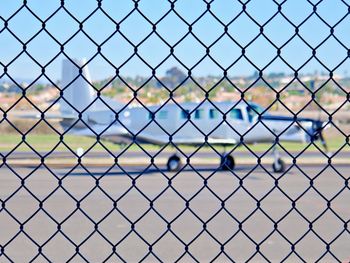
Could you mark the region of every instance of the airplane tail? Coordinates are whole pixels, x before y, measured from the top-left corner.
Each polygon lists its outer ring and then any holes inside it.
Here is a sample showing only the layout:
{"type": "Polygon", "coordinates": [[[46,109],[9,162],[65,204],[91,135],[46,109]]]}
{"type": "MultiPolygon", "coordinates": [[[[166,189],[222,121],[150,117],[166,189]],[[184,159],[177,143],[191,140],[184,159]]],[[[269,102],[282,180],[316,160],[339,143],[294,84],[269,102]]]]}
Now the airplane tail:
{"type": "MultiPolygon", "coordinates": [[[[92,86],[90,74],[87,66],[83,66],[87,63],[85,59],[82,60],[74,59],[71,60],[65,59],[62,64],[62,77],[61,88],[63,91],[63,98],[60,102],[60,111],[63,116],[68,115],[78,115],[78,113],[84,110],[93,102],[96,97],[96,92],[92,86]]],[[[93,103],[89,108],[88,111],[93,111],[95,107],[93,103]]]]}

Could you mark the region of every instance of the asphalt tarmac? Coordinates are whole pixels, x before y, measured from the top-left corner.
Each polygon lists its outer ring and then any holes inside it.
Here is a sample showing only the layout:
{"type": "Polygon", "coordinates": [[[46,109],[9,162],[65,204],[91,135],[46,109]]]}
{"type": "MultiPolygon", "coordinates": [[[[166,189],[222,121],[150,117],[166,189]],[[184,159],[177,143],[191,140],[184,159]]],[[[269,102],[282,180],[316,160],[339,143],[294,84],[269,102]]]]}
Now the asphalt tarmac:
{"type": "Polygon", "coordinates": [[[216,171],[217,166],[203,163],[193,167],[186,166],[180,173],[167,172],[164,166],[150,167],[146,164],[118,167],[86,165],[82,167],[62,166],[50,167],[51,173],[44,165],[37,168],[21,166],[0,165],[0,244],[3,250],[0,256],[0,262],[29,262],[35,258],[34,262],[87,262],[137,262],[141,260],[148,262],[172,262],[178,260],[182,262],[211,262],[245,261],[260,262],[279,262],[287,258],[286,262],[314,262],[318,260],[322,262],[348,262],[350,258],[350,190],[346,183],[349,179],[350,165],[337,163],[330,167],[325,163],[307,163],[291,167],[285,175],[271,173],[271,166],[264,168],[250,164],[238,164],[234,172],[216,171]]]}
{"type": "MultiPolygon", "coordinates": [[[[156,151],[147,151],[147,153],[140,150],[138,151],[129,151],[124,152],[121,151],[117,152],[113,152],[113,155],[112,155],[105,151],[91,151],[84,154],[85,158],[107,158],[115,156],[119,156],[135,158],[141,158],[149,156],[163,157],[167,157],[176,152],[163,151],[159,153],[156,151]]],[[[8,159],[19,159],[38,158],[40,155],[49,158],[71,158],[75,155],[71,152],[67,152],[56,151],[49,154],[46,152],[39,152],[39,155],[34,152],[17,152],[9,153],[3,152],[2,155],[8,155],[8,159]]],[[[302,158],[314,158],[325,157],[326,155],[320,152],[310,151],[306,150],[305,152],[292,151],[287,153],[283,151],[280,151],[281,156],[289,158],[295,157],[302,158]]],[[[181,157],[192,156],[202,158],[219,158],[219,154],[224,154],[221,152],[216,152],[212,150],[205,149],[197,152],[191,151],[186,151],[182,153],[178,152],[181,157]]],[[[254,153],[247,151],[235,151],[231,153],[235,157],[241,157],[243,158],[259,156],[272,156],[271,152],[266,153],[262,152],[254,152],[254,153]]],[[[333,153],[329,154],[334,158],[338,158],[349,159],[349,165],[350,163],[350,151],[341,151],[338,153],[333,153]]]]}

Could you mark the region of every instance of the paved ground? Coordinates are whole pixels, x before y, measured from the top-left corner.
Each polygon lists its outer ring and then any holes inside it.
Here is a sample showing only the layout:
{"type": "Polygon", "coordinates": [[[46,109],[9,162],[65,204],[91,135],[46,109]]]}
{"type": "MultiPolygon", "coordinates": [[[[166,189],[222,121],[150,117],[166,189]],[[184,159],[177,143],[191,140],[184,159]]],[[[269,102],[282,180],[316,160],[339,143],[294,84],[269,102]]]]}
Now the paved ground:
{"type": "MultiPolygon", "coordinates": [[[[295,152],[284,153],[282,150],[281,155],[286,157],[311,158],[315,159],[316,158],[323,157],[324,155],[318,152],[312,151],[306,151],[302,153],[294,151],[295,152]]],[[[205,149],[193,154],[193,152],[187,151],[183,153],[190,157],[192,153],[194,157],[203,158],[218,158],[219,154],[211,150],[205,149]]],[[[9,155],[9,159],[19,159],[38,158],[37,154],[30,152],[14,152],[9,155]]],[[[85,157],[88,158],[107,158],[112,156],[104,151],[97,152],[97,151],[86,152],[85,157]]],[[[133,158],[142,158],[147,157],[147,154],[141,151],[127,151],[121,155],[133,158]]],[[[72,153],[55,151],[46,157],[50,158],[72,158],[72,153]]],[[[338,153],[332,153],[331,156],[337,158],[350,159],[350,151],[341,151],[338,153]]],[[[254,155],[247,151],[237,151],[233,152],[233,156],[245,158],[254,157],[254,155]]],[[[172,152],[166,151],[156,155],[157,151],[147,151],[151,155],[161,157],[168,156],[172,154],[172,152]]],[[[264,156],[269,157],[273,154],[269,153],[265,154],[262,152],[254,152],[258,156],[264,156]]],[[[47,153],[41,152],[39,154],[44,156],[47,153]]],[[[118,152],[114,155],[118,156],[118,152]]],[[[1,153],[5,155],[8,153],[1,153]]]]}
{"type": "MultiPolygon", "coordinates": [[[[175,152],[166,151],[160,152],[152,151],[146,152],[129,150],[124,152],[115,152],[113,156],[107,152],[102,152],[90,151],[81,156],[83,165],[106,166],[114,166],[116,156],[117,162],[122,166],[137,166],[141,164],[146,168],[153,157],[154,163],[159,167],[166,165],[168,158],[175,152]]],[[[11,153],[2,153],[6,158],[6,162],[14,166],[30,167],[35,168],[40,164],[42,156],[46,164],[50,167],[74,167],[78,160],[76,154],[69,152],[38,153],[41,155],[31,152],[15,152],[11,153]]],[[[328,153],[328,156],[324,153],[312,151],[306,151],[304,152],[280,152],[280,155],[287,164],[292,164],[295,160],[297,165],[327,165],[330,157],[332,164],[343,165],[349,164],[350,156],[350,152],[346,151],[341,151],[337,153],[328,153]]],[[[204,164],[218,166],[222,153],[207,149],[202,149],[197,152],[177,152],[177,154],[185,164],[188,157],[191,163],[195,166],[204,164]]],[[[246,164],[251,165],[256,165],[258,158],[265,167],[271,167],[273,161],[273,157],[272,153],[239,151],[231,154],[235,159],[238,166],[246,164]]],[[[0,166],[3,160],[0,157],[0,166]]]]}
{"type": "MultiPolygon", "coordinates": [[[[350,259],[350,239],[349,226],[344,229],[344,223],[350,220],[350,189],[345,187],[345,179],[349,179],[350,164],[335,164],[336,172],[332,167],[325,168],[326,162],[315,163],[310,156],[310,162],[292,168],[285,175],[269,174],[260,167],[254,169],[254,165],[238,164],[234,174],[229,172],[214,172],[216,166],[203,164],[195,166],[197,173],[189,167],[179,174],[166,172],[163,165],[159,170],[153,168],[143,173],[147,165],[121,166],[125,170],[115,167],[109,171],[109,165],[99,167],[86,165],[86,169],[70,166],[52,166],[52,174],[44,166],[35,170],[28,166],[0,166],[0,198],[4,208],[0,208],[0,245],[4,247],[4,253],[0,258],[0,262],[9,262],[7,256],[15,262],[27,262],[36,257],[38,246],[42,246],[42,256],[37,257],[35,262],[64,262],[74,256],[72,262],[100,262],[108,258],[108,262],[118,262],[122,259],[128,262],[136,262],[146,257],[146,261],[153,262],[159,259],[165,262],[171,262],[181,258],[180,262],[193,262],[192,256],[202,263],[215,259],[219,262],[226,262],[230,259],[240,262],[250,259],[255,262],[281,261],[291,253],[292,243],[296,251],[290,255],[287,262],[301,262],[301,258],[308,262],[315,262],[327,252],[327,243],[332,254],[338,259],[345,262],[350,259]],[[120,258],[111,252],[116,244],[116,252],[120,258]],[[312,188],[308,177],[314,178],[312,188]],[[25,179],[22,188],[20,177],[25,179]],[[274,178],[279,178],[277,187],[274,178]],[[294,209],[291,200],[296,200],[294,209]],[[326,200],[331,200],[329,209],[326,200]],[[22,222],[24,231],[19,231],[22,222]],[[189,253],[184,253],[187,244],[189,253]],[[59,179],[63,184],[58,187],[59,179]],[[152,244],[151,254],[148,247],[152,244]],[[42,200],[42,209],[38,208],[42,200]],[[220,252],[223,245],[224,253],[220,252]],[[114,199],[117,205],[114,209],[114,199]],[[273,226],[276,221],[277,229],[273,226]]],[[[336,262],[335,258],[329,253],[323,257],[322,262],[336,262]]],[[[271,171],[270,165],[266,170],[271,171]]]]}

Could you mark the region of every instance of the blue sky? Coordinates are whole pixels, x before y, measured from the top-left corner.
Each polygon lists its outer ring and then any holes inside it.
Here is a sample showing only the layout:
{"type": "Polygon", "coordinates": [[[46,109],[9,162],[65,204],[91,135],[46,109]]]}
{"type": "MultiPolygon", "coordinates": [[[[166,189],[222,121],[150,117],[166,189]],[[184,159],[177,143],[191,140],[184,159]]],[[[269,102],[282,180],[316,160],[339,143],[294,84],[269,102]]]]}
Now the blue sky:
{"type": "MultiPolygon", "coordinates": [[[[12,0],[0,0],[0,62],[6,65],[22,51],[22,44],[3,27],[4,21],[8,19],[8,27],[21,41],[26,42],[41,29],[41,23],[24,7],[17,15],[10,19],[11,15],[22,5],[24,1],[12,0]]],[[[207,46],[211,45],[210,54],[222,67],[227,68],[241,55],[241,48],[227,36],[216,42],[217,38],[224,33],[224,27],[208,11],[200,20],[193,25],[193,33],[207,46]]],[[[308,21],[301,26],[299,34],[313,47],[317,47],[330,33],[330,29],[317,15],[333,26],[348,13],[350,0],[325,0],[317,6],[317,14],[313,14],[308,21]]],[[[252,17],[262,26],[277,11],[278,5],[271,0],[252,0],[247,3],[246,12],[228,26],[228,32],[241,46],[245,46],[260,33],[260,28],[248,16],[252,17]]],[[[317,56],[326,67],[333,70],[347,55],[347,51],[350,47],[350,14],[334,28],[334,34],[345,46],[341,45],[332,37],[317,49],[317,56]]],[[[79,30],[79,24],[68,15],[64,10],[60,10],[57,14],[47,21],[46,28],[59,42],[63,43],[79,30]]],[[[120,31],[136,46],[152,31],[152,26],[136,11],[120,23],[120,31]]],[[[43,32],[27,44],[27,51],[37,60],[44,65],[60,52],[59,45],[49,37],[47,33],[43,32]]],[[[100,10],[84,22],[84,31],[95,41],[100,44],[115,31],[115,25],[100,10]]],[[[205,54],[205,48],[192,36],[188,36],[174,48],[174,53],[188,68],[192,68],[205,54]]],[[[262,70],[276,55],[276,49],[262,35],[246,48],[246,56],[262,70]]],[[[102,53],[115,65],[120,66],[133,52],[133,47],[118,33],[102,46],[102,53]]],[[[170,53],[170,50],[154,33],[150,38],[141,44],[138,49],[138,54],[154,68],[170,53]]],[[[188,25],[171,12],[157,26],[157,32],[172,46],[188,32],[188,25]]],[[[264,26],[264,33],[276,46],[281,47],[296,31],[280,14],[264,26]]],[[[311,49],[297,37],[282,49],[282,57],[295,68],[300,67],[311,55],[311,49]]],[[[307,0],[275,0],[279,3],[284,2],[282,9],[283,14],[296,25],[300,24],[304,19],[312,13],[313,7],[307,0]]],[[[96,52],[96,46],[81,32],[65,45],[65,53],[72,58],[91,58],[96,52]]],[[[216,0],[211,3],[210,10],[226,25],[242,11],[242,4],[237,0],[216,0]]],[[[174,3],[175,10],[188,24],[192,24],[206,9],[206,2],[202,0],[179,0],[174,3]]],[[[33,79],[40,75],[41,69],[26,55],[22,55],[8,67],[10,76],[33,79]]],[[[170,2],[163,0],[140,0],[137,8],[154,23],[170,10],[170,2]]],[[[102,0],[102,7],[115,21],[120,22],[134,7],[135,3],[130,0],[102,0]]],[[[65,6],[79,21],[83,21],[97,6],[97,0],[66,0],[65,6]]],[[[60,5],[59,0],[28,0],[27,6],[42,20],[46,20],[60,5]]],[[[90,69],[93,79],[102,79],[114,74],[114,69],[99,55],[90,64],[90,69]]],[[[135,57],[120,69],[121,75],[134,75],[150,76],[151,70],[139,59],[135,57]]],[[[222,75],[222,70],[208,57],[192,70],[195,76],[222,75]]],[[[227,71],[231,75],[251,75],[255,69],[246,59],[242,59],[227,71]]],[[[45,70],[50,78],[59,79],[61,72],[61,61],[65,56],[61,55],[45,70]]],[[[278,59],[263,71],[292,73],[292,70],[280,59],[278,59]]],[[[157,75],[162,76],[172,65],[187,71],[177,60],[171,57],[157,69],[157,75]]],[[[306,73],[328,70],[313,58],[299,73],[306,73]]],[[[350,73],[349,59],[334,72],[342,75],[350,73]]],[[[313,4],[319,1],[310,0],[313,4]]]]}

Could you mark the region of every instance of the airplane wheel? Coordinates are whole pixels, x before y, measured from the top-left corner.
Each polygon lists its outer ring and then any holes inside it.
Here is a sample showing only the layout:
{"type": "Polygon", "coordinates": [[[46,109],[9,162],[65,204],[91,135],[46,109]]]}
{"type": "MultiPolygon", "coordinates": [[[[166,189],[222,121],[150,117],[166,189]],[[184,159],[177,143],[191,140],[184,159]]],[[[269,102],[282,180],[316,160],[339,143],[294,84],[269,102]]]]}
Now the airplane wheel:
{"type": "Polygon", "coordinates": [[[285,172],[286,168],[285,162],[280,158],[278,158],[272,165],[273,171],[276,173],[281,173],[285,172]]]}
{"type": "Polygon", "coordinates": [[[235,162],[234,158],[230,155],[228,155],[221,158],[221,165],[223,170],[233,170],[235,166],[235,162]]]}
{"type": "Polygon", "coordinates": [[[180,158],[176,155],[171,156],[168,160],[167,165],[167,170],[170,171],[177,171],[179,170],[181,166],[181,162],[180,158]]]}

